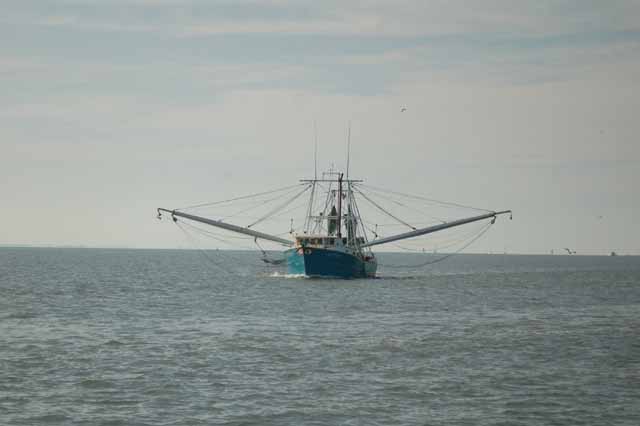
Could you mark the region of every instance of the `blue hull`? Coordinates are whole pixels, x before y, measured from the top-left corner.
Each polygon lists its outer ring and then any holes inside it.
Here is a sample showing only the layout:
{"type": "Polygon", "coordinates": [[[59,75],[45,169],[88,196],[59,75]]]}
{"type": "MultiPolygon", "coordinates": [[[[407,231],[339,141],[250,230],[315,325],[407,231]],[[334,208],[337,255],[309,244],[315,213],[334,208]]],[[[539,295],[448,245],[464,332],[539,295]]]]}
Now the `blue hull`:
{"type": "Polygon", "coordinates": [[[344,279],[370,277],[375,275],[375,265],[367,265],[365,261],[351,254],[338,251],[319,248],[308,248],[303,251],[302,249],[292,249],[286,251],[288,274],[304,275],[312,277],[323,277],[346,278],[344,279]]]}

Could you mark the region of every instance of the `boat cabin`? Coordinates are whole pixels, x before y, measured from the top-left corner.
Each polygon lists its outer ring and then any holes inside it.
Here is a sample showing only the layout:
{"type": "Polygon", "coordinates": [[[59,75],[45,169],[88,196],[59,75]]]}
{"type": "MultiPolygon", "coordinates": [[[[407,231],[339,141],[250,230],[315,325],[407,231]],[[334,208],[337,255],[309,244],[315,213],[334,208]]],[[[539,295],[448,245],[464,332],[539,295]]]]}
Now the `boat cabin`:
{"type": "MultiPolygon", "coordinates": [[[[300,236],[296,236],[295,241],[295,247],[313,247],[324,248],[337,246],[335,245],[338,240],[337,236],[325,236],[304,235],[300,236]]],[[[366,243],[363,237],[357,237],[356,241],[355,241],[357,245],[366,243]]],[[[347,245],[348,241],[347,237],[342,237],[342,245],[347,245]]]]}

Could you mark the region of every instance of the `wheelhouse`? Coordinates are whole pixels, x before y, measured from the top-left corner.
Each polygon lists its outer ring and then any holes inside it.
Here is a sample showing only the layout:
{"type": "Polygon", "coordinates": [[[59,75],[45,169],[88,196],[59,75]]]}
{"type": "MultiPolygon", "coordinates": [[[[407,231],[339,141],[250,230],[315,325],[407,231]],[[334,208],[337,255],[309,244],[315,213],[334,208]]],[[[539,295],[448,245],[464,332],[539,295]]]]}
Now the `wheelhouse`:
{"type": "MultiPolygon", "coordinates": [[[[333,236],[324,236],[304,235],[296,236],[295,241],[295,247],[311,247],[324,248],[335,247],[340,238],[333,236]]],[[[356,243],[353,245],[360,245],[365,243],[364,237],[357,237],[353,243],[356,243]]],[[[342,236],[342,245],[346,245],[349,244],[348,238],[342,236]]]]}

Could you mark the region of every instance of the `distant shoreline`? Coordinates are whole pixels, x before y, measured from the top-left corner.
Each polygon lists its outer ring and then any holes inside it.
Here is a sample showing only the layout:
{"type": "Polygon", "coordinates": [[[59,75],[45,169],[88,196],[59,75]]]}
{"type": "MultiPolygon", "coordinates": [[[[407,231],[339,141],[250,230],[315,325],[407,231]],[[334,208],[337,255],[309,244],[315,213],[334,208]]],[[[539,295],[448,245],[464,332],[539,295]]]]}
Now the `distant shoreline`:
{"type": "MultiPolygon", "coordinates": [[[[259,252],[259,250],[249,250],[205,248],[204,249],[194,248],[161,248],[143,247],[95,246],[73,245],[39,245],[17,244],[0,244],[0,249],[57,249],[80,250],[117,250],[130,251],[134,250],[139,251],[213,251],[236,252],[259,252]]],[[[612,256],[610,250],[608,254],[584,253],[568,254],[559,252],[554,254],[548,253],[519,253],[515,252],[511,253],[476,252],[472,252],[456,253],[456,255],[514,256],[541,256],[556,257],[560,256],[565,257],[629,257],[640,256],[640,254],[627,254],[616,250],[616,256],[612,256]]],[[[425,252],[379,251],[375,254],[395,254],[418,255],[448,255],[453,253],[443,252],[425,252]]],[[[266,250],[269,251],[279,251],[277,250],[266,250]]]]}

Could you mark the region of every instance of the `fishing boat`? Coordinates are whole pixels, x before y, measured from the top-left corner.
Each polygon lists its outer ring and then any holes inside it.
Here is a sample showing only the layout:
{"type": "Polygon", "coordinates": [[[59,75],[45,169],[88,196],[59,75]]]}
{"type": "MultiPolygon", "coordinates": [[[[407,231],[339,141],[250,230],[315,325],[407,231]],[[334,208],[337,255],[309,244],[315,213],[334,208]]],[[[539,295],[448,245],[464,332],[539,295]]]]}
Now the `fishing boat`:
{"type": "MultiPolygon", "coordinates": [[[[216,219],[190,213],[182,209],[157,208],[158,218],[164,213],[170,214],[174,222],[183,219],[253,238],[257,245],[259,240],[274,243],[284,248],[282,258],[278,260],[263,259],[273,264],[286,263],[287,273],[312,277],[325,277],[349,279],[375,277],[379,263],[371,247],[394,243],[419,237],[476,222],[489,221],[489,225],[493,224],[500,215],[511,214],[511,210],[494,211],[484,210],[480,214],[449,220],[442,220],[429,226],[418,227],[408,223],[384,208],[363,190],[363,181],[346,178],[342,172],[331,170],[311,179],[300,180],[301,191],[296,189],[291,197],[248,225],[242,226],[228,222],[226,218],[216,219]],[[256,230],[254,226],[273,216],[307,192],[311,194],[305,212],[304,225],[297,231],[293,230],[293,223],[287,237],[256,230]],[[358,202],[359,197],[370,205],[384,212],[408,230],[383,237],[373,229],[367,231],[358,202]]],[[[249,196],[235,198],[230,201],[250,198],[249,196]]],[[[257,195],[273,193],[265,192],[257,195]]]]}

